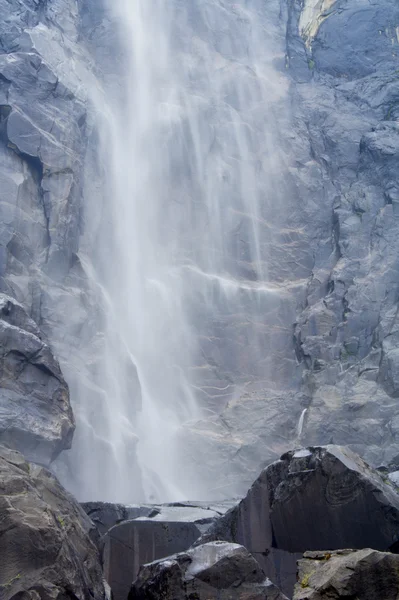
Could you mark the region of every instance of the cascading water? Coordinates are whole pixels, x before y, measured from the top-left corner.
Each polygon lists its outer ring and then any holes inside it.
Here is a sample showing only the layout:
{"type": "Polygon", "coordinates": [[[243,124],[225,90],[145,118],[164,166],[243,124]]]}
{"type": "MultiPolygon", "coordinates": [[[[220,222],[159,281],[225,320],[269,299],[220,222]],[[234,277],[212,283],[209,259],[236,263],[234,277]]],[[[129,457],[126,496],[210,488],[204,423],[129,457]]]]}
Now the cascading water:
{"type": "Polygon", "coordinates": [[[78,425],[72,461],[79,474],[78,497],[127,502],[152,499],[167,501],[209,495],[209,481],[197,480],[194,490],[181,465],[207,460],[199,446],[197,455],[186,457],[179,433],[184,425],[216,412],[251,379],[265,376],[269,340],[264,315],[275,302],[276,288],[268,279],[270,209],[280,199],[277,186],[279,166],[273,111],[285,90],[272,66],[274,32],[266,28],[265,2],[246,0],[110,0],[109,8],[120,45],[113,84],[108,81],[104,95],[93,91],[101,139],[99,155],[104,203],[100,218],[98,197],[91,191],[86,193],[86,221],[99,223],[94,251],[83,267],[96,292],[102,316],[102,333],[98,335],[97,360],[88,380],[71,389],[79,404],[75,409],[78,425]]]}

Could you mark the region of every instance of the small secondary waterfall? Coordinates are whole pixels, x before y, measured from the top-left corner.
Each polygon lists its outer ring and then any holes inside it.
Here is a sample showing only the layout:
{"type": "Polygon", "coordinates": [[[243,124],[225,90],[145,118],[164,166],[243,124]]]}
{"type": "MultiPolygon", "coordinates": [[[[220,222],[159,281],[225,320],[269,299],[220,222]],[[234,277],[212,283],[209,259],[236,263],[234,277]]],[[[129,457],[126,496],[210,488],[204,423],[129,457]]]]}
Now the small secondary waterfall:
{"type": "Polygon", "coordinates": [[[297,436],[298,440],[300,440],[303,430],[304,426],[305,418],[308,411],[307,407],[305,410],[304,408],[300,416],[297,427],[297,436]]]}
{"type": "Polygon", "coordinates": [[[278,187],[280,158],[275,134],[274,115],[285,89],[274,69],[273,32],[267,27],[266,3],[255,0],[109,0],[109,8],[119,45],[115,52],[115,79],[108,78],[105,96],[95,96],[100,131],[99,158],[102,180],[87,202],[86,220],[98,224],[94,256],[83,266],[96,291],[103,319],[91,381],[73,391],[78,398],[74,467],[80,472],[79,496],[123,502],[207,497],[210,482],[198,481],[194,491],[180,464],[207,460],[199,446],[195,456],[187,456],[180,434],[185,425],[217,412],[249,379],[265,376],[269,341],[264,314],[276,301],[277,287],[268,281],[270,211],[281,201],[278,187]],[[100,195],[105,198],[100,216],[100,195]]]}

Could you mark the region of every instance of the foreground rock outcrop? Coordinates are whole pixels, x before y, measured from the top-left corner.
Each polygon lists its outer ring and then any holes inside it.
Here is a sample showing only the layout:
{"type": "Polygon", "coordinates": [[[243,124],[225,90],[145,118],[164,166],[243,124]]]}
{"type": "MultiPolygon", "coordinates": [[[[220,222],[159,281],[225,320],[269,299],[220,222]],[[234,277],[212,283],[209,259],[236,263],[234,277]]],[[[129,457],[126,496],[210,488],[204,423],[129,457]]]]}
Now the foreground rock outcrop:
{"type": "Polygon", "coordinates": [[[70,447],[75,426],[69,399],[69,391],[59,365],[47,343],[43,341],[41,333],[37,325],[28,315],[21,304],[4,294],[0,294],[0,443],[4,443],[21,452],[30,460],[47,465],[63,450],[70,447]]]}
{"type": "Polygon", "coordinates": [[[236,600],[240,599],[257,600],[287,600],[277,588],[267,579],[257,563],[244,547],[235,544],[220,542],[214,542],[199,546],[185,553],[175,555],[143,566],[129,594],[129,600],[190,600],[194,598],[198,600],[236,600]]]}
{"type": "Polygon", "coordinates": [[[46,469],[29,463],[16,451],[0,446],[0,594],[1,600],[104,600],[105,594],[100,558],[96,543],[98,534],[93,524],[78,504],[46,469]]]}
{"type": "Polygon", "coordinates": [[[395,547],[399,539],[399,497],[395,487],[350,450],[333,445],[288,452],[278,461],[266,468],[240,503],[217,521],[198,543],[218,539],[243,544],[256,558],[266,574],[273,581],[289,596],[294,586],[296,574],[296,560],[307,550],[331,550],[343,548],[360,548],[370,547],[385,551],[395,547]]]}
{"type": "Polygon", "coordinates": [[[210,524],[218,517],[224,515],[227,511],[238,503],[238,498],[233,500],[220,502],[183,502],[160,504],[127,505],[102,502],[85,502],[80,504],[94,523],[101,534],[104,534],[117,524],[121,524],[125,522],[145,517],[155,521],[172,521],[193,522],[198,526],[198,530],[202,532],[209,528],[210,524]]]}
{"type": "Polygon", "coordinates": [[[103,535],[113,527],[125,521],[131,520],[142,517],[154,516],[158,512],[151,506],[141,506],[137,505],[127,506],[121,504],[117,504],[98,502],[89,502],[80,504],[82,507],[96,526],[100,534],[103,535]]]}
{"type": "Polygon", "coordinates": [[[371,549],[363,549],[358,551],[350,550],[342,550],[331,552],[306,552],[303,559],[299,561],[298,582],[295,588],[294,600],[338,600],[352,598],[358,598],[362,600],[396,600],[398,596],[399,582],[399,555],[379,552],[371,549]]]}
{"type": "Polygon", "coordinates": [[[113,590],[114,600],[126,600],[131,584],[136,578],[142,565],[173,554],[185,551],[223,514],[231,507],[232,503],[219,504],[193,503],[183,504],[135,506],[126,506],[95,503],[87,503],[83,505],[88,514],[98,523],[102,532],[115,521],[115,525],[110,527],[103,537],[104,576],[113,590]]]}

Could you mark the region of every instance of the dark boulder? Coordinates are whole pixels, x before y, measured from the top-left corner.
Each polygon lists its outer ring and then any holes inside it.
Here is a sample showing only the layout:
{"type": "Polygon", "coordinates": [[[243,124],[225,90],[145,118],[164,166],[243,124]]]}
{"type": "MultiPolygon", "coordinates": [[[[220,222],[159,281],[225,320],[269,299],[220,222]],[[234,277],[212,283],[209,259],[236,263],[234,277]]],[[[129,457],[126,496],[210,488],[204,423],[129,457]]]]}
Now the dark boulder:
{"type": "MultiPolygon", "coordinates": [[[[102,529],[114,519],[128,514],[130,520],[123,521],[110,529],[103,537],[104,574],[113,591],[114,600],[126,600],[131,584],[135,579],[142,565],[167,556],[187,550],[211,525],[222,514],[230,508],[231,503],[213,505],[202,503],[196,503],[137,506],[103,505],[98,507],[96,520],[100,517],[102,529]]],[[[93,503],[85,504],[86,510],[90,505],[93,509],[93,503]]],[[[96,516],[92,509],[89,516],[96,516]]]]}
{"type": "Polygon", "coordinates": [[[47,465],[63,450],[70,447],[75,426],[69,399],[69,391],[59,365],[50,348],[42,338],[38,327],[19,303],[4,294],[0,294],[0,442],[24,453],[28,460],[47,465]]]}
{"type": "Polygon", "coordinates": [[[122,504],[116,504],[101,502],[88,502],[80,504],[81,506],[96,526],[100,534],[103,535],[110,529],[116,525],[125,521],[135,519],[139,517],[145,517],[154,516],[160,512],[153,508],[155,507],[147,506],[142,506],[136,505],[126,506],[122,504]]]}
{"type": "Polygon", "coordinates": [[[362,600],[396,600],[398,596],[399,582],[399,556],[370,549],[363,549],[358,551],[350,550],[341,550],[329,552],[307,552],[298,564],[298,582],[295,587],[294,600],[336,600],[354,598],[358,598],[362,600]]]}
{"type": "Polygon", "coordinates": [[[66,492],[51,473],[44,468],[28,463],[21,454],[0,445],[0,600],[104,600],[105,594],[100,558],[96,543],[98,534],[92,522],[71,495],[66,492]]]}
{"type": "Polygon", "coordinates": [[[128,600],[158,600],[162,598],[166,600],[206,600],[233,600],[237,599],[256,600],[284,600],[285,598],[272,582],[266,578],[256,561],[245,548],[236,544],[221,542],[211,542],[192,549],[185,553],[179,554],[145,565],[141,568],[137,579],[131,589],[128,600]]]}
{"type": "Polygon", "coordinates": [[[331,445],[289,452],[263,471],[244,499],[211,527],[198,543],[219,539],[235,542],[243,545],[255,556],[265,572],[284,592],[290,595],[295,582],[296,561],[306,550],[323,550],[372,547],[383,551],[394,548],[399,539],[399,496],[388,478],[373,470],[361,459],[348,449],[331,445]]]}
{"type": "Polygon", "coordinates": [[[104,502],[87,502],[81,503],[82,507],[96,525],[99,532],[103,535],[114,526],[128,520],[132,520],[142,517],[164,521],[174,520],[187,522],[194,521],[201,533],[208,529],[211,523],[219,516],[223,515],[232,507],[237,504],[238,500],[228,500],[214,503],[200,502],[181,502],[162,504],[143,504],[145,505],[131,504],[127,505],[104,502]]]}

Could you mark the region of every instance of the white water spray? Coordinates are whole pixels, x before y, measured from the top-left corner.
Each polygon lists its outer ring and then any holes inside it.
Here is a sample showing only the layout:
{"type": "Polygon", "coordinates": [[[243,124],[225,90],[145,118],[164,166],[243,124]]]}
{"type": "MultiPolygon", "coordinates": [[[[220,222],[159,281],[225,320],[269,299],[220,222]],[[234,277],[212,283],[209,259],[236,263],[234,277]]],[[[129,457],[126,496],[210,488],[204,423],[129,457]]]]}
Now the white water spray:
{"type": "MultiPolygon", "coordinates": [[[[276,287],[268,283],[268,214],[279,197],[277,186],[280,161],[276,143],[273,110],[286,90],[273,69],[273,32],[266,28],[265,4],[259,1],[187,0],[110,0],[109,7],[123,52],[116,54],[114,86],[107,84],[105,94],[93,93],[101,134],[99,162],[102,166],[104,205],[100,219],[98,213],[101,202],[93,193],[87,200],[86,220],[100,222],[92,258],[84,268],[96,291],[103,316],[102,332],[98,337],[97,355],[90,382],[81,382],[73,392],[78,398],[75,467],[80,472],[79,497],[125,502],[147,499],[176,500],[192,496],[179,458],[185,451],[178,434],[185,425],[207,414],[208,405],[203,400],[214,389],[215,397],[249,377],[264,376],[255,358],[265,354],[264,313],[275,303],[276,287]],[[221,366],[215,367],[206,352],[232,323],[230,334],[218,347],[221,366]]],[[[198,482],[194,495],[206,497],[208,482],[198,482]]],[[[193,460],[208,460],[199,453],[193,460]]]]}

